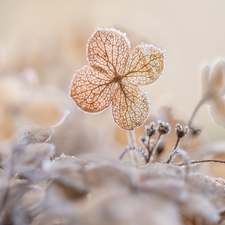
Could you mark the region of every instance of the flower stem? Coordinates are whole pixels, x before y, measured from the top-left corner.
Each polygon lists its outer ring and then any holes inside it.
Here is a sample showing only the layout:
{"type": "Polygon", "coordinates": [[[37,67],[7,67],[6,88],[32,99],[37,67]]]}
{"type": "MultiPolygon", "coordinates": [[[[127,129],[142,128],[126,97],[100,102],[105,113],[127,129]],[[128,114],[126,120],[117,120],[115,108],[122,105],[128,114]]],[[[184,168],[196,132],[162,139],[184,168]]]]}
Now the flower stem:
{"type": "Polygon", "coordinates": [[[147,160],[147,164],[149,162],[151,154],[150,145],[150,138],[148,135],[148,142],[146,148],[148,152],[147,160]]]}
{"type": "Polygon", "coordinates": [[[179,143],[181,138],[177,137],[175,145],[173,149],[170,153],[168,159],[164,162],[167,163],[169,164],[173,158],[172,154],[171,153],[177,149],[179,143]]]}
{"type": "Polygon", "coordinates": [[[147,162],[147,158],[144,151],[139,147],[138,146],[130,145],[126,147],[125,147],[122,152],[119,158],[119,160],[122,160],[125,154],[129,151],[134,151],[142,155],[142,156],[146,164],[147,162]]]}
{"type": "Polygon", "coordinates": [[[190,128],[192,124],[193,120],[196,115],[198,111],[204,103],[210,99],[210,95],[207,95],[203,97],[198,103],[194,109],[194,111],[192,113],[190,118],[188,122],[188,127],[190,128]]]}
{"type": "MultiPolygon", "coordinates": [[[[207,162],[214,163],[224,163],[225,165],[225,161],[224,160],[220,160],[214,159],[216,160],[210,159],[208,160],[193,160],[189,162],[189,164],[190,166],[195,165],[196,165],[207,162]]],[[[187,164],[185,163],[179,163],[174,165],[178,166],[184,166],[187,164]]]]}
{"type": "Polygon", "coordinates": [[[153,160],[155,154],[157,150],[158,146],[159,145],[162,134],[160,132],[159,135],[156,141],[155,142],[153,147],[152,150],[149,155],[149,160],[147,161],[151,163],[153,160]]]}

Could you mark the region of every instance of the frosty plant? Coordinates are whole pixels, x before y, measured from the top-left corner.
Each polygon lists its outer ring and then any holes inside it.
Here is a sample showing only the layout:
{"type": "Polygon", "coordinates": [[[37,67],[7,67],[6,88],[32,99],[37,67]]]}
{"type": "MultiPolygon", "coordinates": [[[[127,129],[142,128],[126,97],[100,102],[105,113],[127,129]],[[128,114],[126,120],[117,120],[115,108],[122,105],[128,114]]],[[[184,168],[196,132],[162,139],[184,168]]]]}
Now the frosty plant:
{"type": "Polygon", "coordinates": [[[150,111],[150,103],[146,92],[138,86],[148,85],[156,81],[163,72],[165,65],[165,55],[163,50],[151,44],[145,44],[143,43],[130,50],[130,43],[125,34],[114,29],[104,28],[98,28],[94,33],[88,42],[87,49],[87,57],[89,65],[82,68],[74,75],[70,91],[70,95],[76,103],[78,107],[87,112],[92,113],[97,113],[102,111],[111,105],[112,113],[115,122],[120,128],[131,131],[140,126],[146,121],[150,111]]]}
{"type": "MultiPolygon", "coordinates": [[[[146,137],[141,137],[140,142],[144,145],[145,151],[136,145],[135,141],[134,132],[135,128],[141,127],[148,117],[150,110],[150,102],[146,93],[140,86],[151,84],[155,82],[163,72],[165,65],[165,54],[163,50],[151,44],[143,44],[138,45],[131,50],[129,41],[125,34],[110,28],[97,28],[88,42],[86,52],[89,65],[82,67],[73,77],[70,89],[70,95],[79,108],[89,113],[97,113],[102,111],[111,105],[112,115],[115,122],[119,127],[128,131],[129,146],[125,147],[120,157],[121,160],[128,151],[136,151],[142,155],[146,163],[155,161],[154,156],[158,153],[158,149],[162,136],[168,134],[171,129],[170,124],[159,121],[157,125],[153,123],[146,127],[146,137]],[[154,141],[150,139],[155,134],[157,130],[158,136],[154,141]]],[[[171,163],[176,155],[180,154],[185,162],[189,165],[187,153],[178,147],[181,139],[185,137],[189,130],[192,129],[192,122],[199,108],[206,102],[210,100],[214,100],[214,108],[219,108],[223,115],[223,106],[221,109],[221,95],[220,91],[223,86],[223,71],[224,65],[220,61],[215,67],[209,79],[209,69],[203,69],[203,75],[204,87],[202,100],[198,104],[191,116],[187,126],[183,127],[177,123],[175,131],[177,136],[175,145],[168,158],[164,163],[171,163]]],[[[133,164],[135,164],[135,157],[133,157],[133,164]]]]}
{"type": "Polygon", "coordinates": [[[130,43],[126,35],[114,29],[106,28],[98,28],[91,37],[87,46],[87,57],[89,65],[84,67],[77,71],[73,78],[70,90],[70,95],[76,103],[78,107],[87,112],[92,113],[97,113],[102,111],[111,105],[112,113],[114,121],[120,128],[131,131],[140,126],[145,122],[150,112],[150,102],[146,93],[140,86],[151,84],[155,82],[163,72],[165,65],[165,55],[163,50],[151,44],[145,44],[143,43],[135,47],[131,51],[130,47],[130,43]]]}

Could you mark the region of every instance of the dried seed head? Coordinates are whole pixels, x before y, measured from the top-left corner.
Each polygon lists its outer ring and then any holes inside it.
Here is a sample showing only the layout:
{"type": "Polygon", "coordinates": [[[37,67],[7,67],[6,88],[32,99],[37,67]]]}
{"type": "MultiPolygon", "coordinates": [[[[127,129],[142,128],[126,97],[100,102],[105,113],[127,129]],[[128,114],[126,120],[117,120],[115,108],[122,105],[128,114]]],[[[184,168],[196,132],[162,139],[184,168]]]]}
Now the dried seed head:
{"type": "Polygon", "coordinates": [[[158,121],[158,132],[163,135],[166,134],[168,134],[170,132],[171,128],[172,127],[168,124],[170,123],[161,122],[163,121],[158,121]]]}
{"type": "Polygon", "coordinates": [[[152,121],[150,124],[145,126],[145,133],[146,133],[148,137],[150,137],[154,135],[156,130],[155,125],[154,121],[153,123],[152,121]]]}
{"type": "Polygon", "coordinates": [[[178,138],[182,138],[186,136],[188,132],[189,131],[188,126],[186,126],[182,127],[178,122],[175,127],[175,132],[178,138]]]}

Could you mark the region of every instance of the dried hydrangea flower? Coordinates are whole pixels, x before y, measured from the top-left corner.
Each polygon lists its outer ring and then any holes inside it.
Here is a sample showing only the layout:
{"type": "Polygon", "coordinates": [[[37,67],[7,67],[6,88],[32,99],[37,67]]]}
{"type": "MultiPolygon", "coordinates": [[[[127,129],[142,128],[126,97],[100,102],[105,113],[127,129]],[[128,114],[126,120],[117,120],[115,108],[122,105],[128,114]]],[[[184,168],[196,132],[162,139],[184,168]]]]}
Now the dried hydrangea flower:
{"type": "Polygon", "coordinates": [[[151,44],[145,44],[143,43],[130,50],[130,43],[125,34],[114,29],[104,28],[98,28],[94,33],[90,39],[87,46],[87,58],[89,65],[82,68],[74,75],[70,89],[70,95],[76,103],[78,107],[87,112],[92,113],[97,113],[102,111],[107,108],[112,104],[112,113],[114,120],[118,126],[126,130],[133,130],[143,124],[146,120],[149,114],[150,108],[150,103],[146,92],[138,86],[148,85],[156,81],[163,72],[165,65],[165,55],[163,50],[151,44]]]}

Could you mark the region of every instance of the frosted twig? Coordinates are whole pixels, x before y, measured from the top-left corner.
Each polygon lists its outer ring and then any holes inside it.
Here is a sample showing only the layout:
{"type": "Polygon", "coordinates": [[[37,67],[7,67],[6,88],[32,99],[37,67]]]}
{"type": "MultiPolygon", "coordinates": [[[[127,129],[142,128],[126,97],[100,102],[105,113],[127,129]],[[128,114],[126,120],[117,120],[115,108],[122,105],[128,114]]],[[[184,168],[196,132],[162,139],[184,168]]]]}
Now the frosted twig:
{"type": "Polygon", "coordinates": [[[122,160],[125,154],[129,151],[135,151],[142,155],[143,159],[144,158],[146,164],[147,162],[147,158],[144,151],[139,147],[134,145],[128,145],[130,146],[126,146],[123,150],[119,158],[121,160],[122,160]]]}
{"type": "MultiPolygon", "coordinates": [[[[206,160],[195,160],[189,161],[189,166],[194,166],[199,165],[199,164],[208,162],[211,163],[224,163],[225,165],[225,161],[224,160],[220,160],[214,159],[216,160],[210,159],[206,160]]],[[[186,166],[186,164],[184,163],[178,163],[174,165],[178,166],[186,166]]]]}
{"type": "Polygon", "coordinates": [[[176,149],[174,150],[170,153],[170,154],[168,158],[164,163],[168,164],[172,162],[176,156],[177,155],[181,155],[182,159],[183,159],[184,163],[181,163],[186,166],[186,179],[187,177],[190,164],[189,158],[187,152],[182,149],[176,149]]]}

